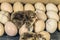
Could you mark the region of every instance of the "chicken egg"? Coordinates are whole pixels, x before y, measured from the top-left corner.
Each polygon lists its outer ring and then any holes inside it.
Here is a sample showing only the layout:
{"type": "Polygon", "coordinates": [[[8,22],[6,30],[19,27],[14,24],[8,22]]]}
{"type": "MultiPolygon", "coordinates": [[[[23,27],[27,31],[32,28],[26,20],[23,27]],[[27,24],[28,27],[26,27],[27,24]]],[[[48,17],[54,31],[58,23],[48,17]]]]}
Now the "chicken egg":
{"type": "Polygon", "coordinates": [[[5,25],[5,31],[7,35],[11,36],[15,36],[16,35],[18,31],[17,32],[17,28],[14,23],[13,23],[9,21],[9,23],[8,21],[5,25]]]}
{"type": "Polygon", "coordinates": [[[51,33],[54,33],[56,31],[57,27],[57,21],[53,19],[48,19],[46,22],[46,30],[51,33]]]}
{"type": "Polygon", "coordinates": [[[45,12],[46,11],[45,6],[43,3],[38,2],[34,4],[36,5],[35,6],[36,10],[44,11],[45,12]]]}
{"type": "Polygon", "coordinates": [[[51,3],[48,3],[46,6],[47,11],[53,11],[58,12],[58,9],[55,4],[51,3]]]}
{"type": "Polygon", "coordinates": [[[1,5],[1,9],[2,11],[6,11],[10,13],[14,12],[13,11],[11,4],[7,3],[8,2],[3,2],[1,5]]]}
{"type": "Polygon", "coordinates": [[[45,21],[47,20],[47,14],[46,16],[45,12],[37,10],[36,9],[36,14],[37,18],[42,20],[45,21]]]}
{"type": "Polygon", "coordinates": [[[45,24],[43,20],[38,20],[35,24],[35,32],[37,33],[43,31],[45,28],[45,24]]]}
{"type": "Polygon", "coordinates": [[[27,30],[26,25],[25,23],[19,30],[19,34],[21,35],[27,32],[28,32],[28,28],[27,30]]]}
{"type": "Polygon", "coordinates": [[[10,20],[10,16],[8,12],[2,11],[0,11],[0,22],[4,24],[10,20]]]}
{"type": "Polygon", "coordinates": [[[35,9],[33,5],[29,3],[27,3],[26,5],[25,3],[24,10],[27,11],[35,11],[35,9]]]}
{"type": "Polygon", "coordinates": [[[23,4],[19,2],[15,2],[13,6],[13,8],[14,12],[21,11],[23,11],[23,4]]]}
{"type": "Polygon", "coordinates": [[[4,29],[3,24],[0,23],[0,36],[3,36],[4,32],[4,29]]]}
{"type": "Polygon", "coordinates": [[[48,18],[51,18],[56,20],[59,21],[59,17],[57,13],[52,11],[48,11],[47,14],[48,18]]]}
{"type": "Polygon", "coordinates": [[[60,32],[60,20],[58,23],[58,29],[60,32]]]}

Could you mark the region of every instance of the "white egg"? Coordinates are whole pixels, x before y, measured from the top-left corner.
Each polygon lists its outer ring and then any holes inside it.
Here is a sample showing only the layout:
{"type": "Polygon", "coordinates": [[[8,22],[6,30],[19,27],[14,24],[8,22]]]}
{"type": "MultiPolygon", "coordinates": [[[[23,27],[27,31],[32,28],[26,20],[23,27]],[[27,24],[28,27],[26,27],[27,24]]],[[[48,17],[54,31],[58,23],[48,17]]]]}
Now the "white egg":
{"type": "Polygon", "coordinates": [[[36,11],[37,18],[42,20],[45,21],[47,20],[47,14],[46,16],[45,12],[37,10],[36,11]]]}
{"type": "Polygon", "coordinates": [[[43,31],[38,34],[43,35],[41,36],[47,40],[50,40],[50,34],[48,32],[44,31],[43,31]]]}
{"type": "Polygon", "coordinates": [[[9,13],[4,11],[0,11],[0,22],[4,24],[9,21],[10,17],[9,13]]]}
{"type": "Polygon", "coordinates": [[[17,33],[17,27],[16,27],[14,23],[13,25],[13,23],[9,21],[9,23],[8,21],[5,25],[5,31],[7,35],[11,36],[15,36],[17,33]]]}
{"type": "Polygon", "coordinates": [[[46,6],[46,10],[49,11],[53,11],[58,12],[58,8],[56,7],[57,6],[52,3],[48,3],[46,6]]]}
{"type": "Polygon", "coordinates": [[[57,13],[52,11],[48,11],[47,14],[48,18],[54,19],[58,21],[59,21],[59,17],[57,13]]]}
{"type": "Polygon", "coordinates": [[[3,36],[4,32],[4,29],[3,24],[0,23],[0,36],[3,36]]]}
{"type": "Polygon", "coordinates": [[[60,32],[60,20],[58,23],[58,29],[60,32]]]}
{"type": "Polygon", "coordinates": [[[22,35],[27,32],[28,32],[28,28],[26,28],[26,24],[24,24],[19,30],[19,34],[22,35]]]}
{"type": "Polygon", "coordinates": [[[26,5],[25,3],[24,10],[27,11],[35,11],[35,9],[33,5],[29,3],[27,3],[26,5]]]}
{"type": "Polygon", "coordinates": [[[13,8],[14,12],[21,11],[23,11],[23,4],[19,2],[15,2],[13,6],[13,8]]]}
{"type": "Polygon", "coordinates": [[[38,20],[35,24],[35,32],[38,33],[44,30],[45,28],[45,24],[43,20],[38,20]]]}
{"type": "Polygon", "coordinates": [[[45,12],[46,11],[45,6],[43,3],[38,2],[34,4],[36,5],[35,6],[36,10],[44,11],[45,12]]]}
{"type": "Polygon", "coordinates": [[[2,11],[6,11],[10,13],[14,12],[13,11],[11,4],[7,3],[8,2],[3,2],[1,5],[1,9],[2,11]]]}
{"type": "Polygon", "coordinates": [[[46,22],[46,30],[51,33],[54,33],[56,31],[57,27],[57,21],[53,19],[48,19],[46,22]]]}

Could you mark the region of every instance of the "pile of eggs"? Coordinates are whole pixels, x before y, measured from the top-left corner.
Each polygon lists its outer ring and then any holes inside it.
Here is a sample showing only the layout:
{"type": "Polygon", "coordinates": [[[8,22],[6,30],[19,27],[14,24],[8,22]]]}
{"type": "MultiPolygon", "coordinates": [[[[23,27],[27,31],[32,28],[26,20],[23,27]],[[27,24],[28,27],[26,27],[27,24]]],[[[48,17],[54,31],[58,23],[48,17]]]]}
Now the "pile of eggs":
{"type": "Polygon", "coordinates": [[[9,36],[16,36],[18,32],[20,36],[19,40],[50,40],[50,33],[54,33],[58,29],[60,31],[60,4],[59,5],[56,5],[52,3],[49,3],[45,5],[43,3],[38,2],[34,4],[26,3],[26,4],[23,4],[19,2],[16,2],[14,4],[10,4],[11,3],[3,2],[3,3],[1,3],[0,8],[1,11],[0,11],[0,36],[3,36],[5,32],[7,35],[9,35],[9,36]],[[29,18],[31,18],[33,20],[32,23],[29,18]],[[29,26],[26,25],[29,24],[29,21],[31,22],[29,26]],[[24,23],[22,23],[24,19],[24,23]],[[34,16],[34,14],[36,15],[34,16]],[[15,19],[14,17],[16,17],[15,19]],[[19,26],[18,28],[17,26],[19,26]],[[25,19],[22,18],[25,18],[25,19]],[[25,12],[25,11],[27,11],[25,12]],[[24,13],[26,13],[24,14],[24,13]],[[26,16],[28,16],[26,17],[26,16]],[[32,16],[30,17],[30,16],[32,16]],[[26,24],[26,23],[28,23],[26,24]],[[20,24],[18,25],[18,24],[20,24]],[[31,15],[30,15],[31,14],[31,15]],[[21,16],[22,15],[22,16],[21,16]],[[32,18],[31,17],[32,17],[32,18]],[[27,19],[26,19],[27,18],[27,19]],[[14,19],[14,20],[13,19],[14,19]],[[26,20],[25,20],[26,19],[26,20]],[[29,20],[28,19],[29,19],[29,20]],[[27,21],[28,21],[28,22],[27,21]],[[30,36],[29,36],[30,35],[30,36]],[[40,35],[40,36],[39,36],[40,35]]]}

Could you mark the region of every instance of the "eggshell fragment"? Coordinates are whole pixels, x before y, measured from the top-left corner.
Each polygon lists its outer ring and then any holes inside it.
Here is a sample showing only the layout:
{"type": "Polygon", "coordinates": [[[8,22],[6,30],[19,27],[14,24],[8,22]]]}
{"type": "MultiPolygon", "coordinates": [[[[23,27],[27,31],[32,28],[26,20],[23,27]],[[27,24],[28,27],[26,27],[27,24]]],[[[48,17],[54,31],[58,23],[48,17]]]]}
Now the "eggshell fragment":
{"type": "Polygon", "coordinates": [[[4,28],[2,24],[0,22],[0,36],[3,36],[4,32],[4,28]]]}
{"type": "Polygon", "coordinates": [[[8,2],[3,2],[1,5],[1,9],[2,11],[6,11],[10,13],[12,13],[13,10],[11,4],[7,3],[8,2]]]}
{"type": "Polygon", "coordinates": [[[48,32],[44,31],[40,32],[39,34],[43,35],[41,36],[47,40],[50,40],[50,34],[48,32]]]}
{"type": "Polygon", "coordinates": [[[25,3],[24,10],[27,11],[35,11],[35,9],[33,5],[29,3],[27,3],[26,5],[25,3]]]}
{"type": "Polygon", "coordinates": [[[48,3],[46,6],[47,11],[53,11],[58,12],[58,8],[56,7],[57,6],[52,3],[48,3]]]}
{"type": "Polygon", "coordinates": [[[37,33],[43,31],[45,28],[45,24],[43,20],[38,20],[35,24],[35,32],[37,33]]]}
{"type": "Polygon", "coordinates": [[[45,21],[47,20],[47,14],[46,16],[45,12],[37,10],[36,11],[37,18],[42,20],[45,21]]]}
{"type": "Polygon", "coordinates": [[[26,25],[25,23],[19,30],[19,34],[21,35],[27,32],[28,32],[28,28],[27,30],[26,25]]]}
{"type": "Polygon", "coordinates": [[[23,11],[23,4],[19,2],[15,2],[13,6],[13,8],[14,12],[21,11],[23,11]]]}
{"type": "Polygon", "coordinates": [[[46,22],[46,30],[51,33],[54,33],[56,31],[57,27],[57,21],[53,19],[48,19],[46,22]]]}
{"type": "Polygon", "coordinates": [[[57,13],[52,11],[48,11],[47,14],[48,18],[51,18],[56,20],[59,21],[59,17],[57,13]]]}
{"type": "Polygon", "coordinates": [[[34,4],[36,5],[35,6],[36,10],[44,11],[45,12],[46,11],[45,6],[43,3],[38,2],[34,4]]]}
{"type": "Polygon", "coordinates": [[[7,35],[11,36],[15,36],[17,33],[17,28],[13,23],[9,21],[9,23],[8,21],[5,25],[5,31],[7,35]]]}

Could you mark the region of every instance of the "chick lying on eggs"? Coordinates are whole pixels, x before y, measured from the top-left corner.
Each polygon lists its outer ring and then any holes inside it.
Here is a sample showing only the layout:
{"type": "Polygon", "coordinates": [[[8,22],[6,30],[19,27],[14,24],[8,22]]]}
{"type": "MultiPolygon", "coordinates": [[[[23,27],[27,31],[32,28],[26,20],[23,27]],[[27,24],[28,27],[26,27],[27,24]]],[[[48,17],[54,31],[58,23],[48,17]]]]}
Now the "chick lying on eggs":
{"type": "Polygon", "coordinates": [[[32,32],[28,32],[24,34],[22,36],[21,35],[19,40],[50,40],[50,34],[47,32],[45,31],[43,31],[37,34],[32,32]]]}
{"type": "MultiPolygon", "coordinates": [[[[13,23],[16,23],[14,24],[18,27],[19,31],[21,32],[26,29],[28,31],[33,31],[33,25],[36,19],[35,14],[34,12],[30,11],[18,11],[20,12],[16,12],[11,15],[11,19],[13,23]],[[26,24],[26,26],[22,26],[25,24],[26,24]]],[[[24,33],[24,32],[23,31],[23,33],[24,33]]],[[[20,34],[21,34],[22,33],[20,33],[20,34]]]]}

